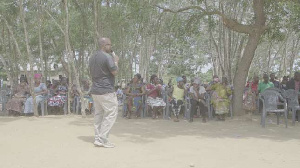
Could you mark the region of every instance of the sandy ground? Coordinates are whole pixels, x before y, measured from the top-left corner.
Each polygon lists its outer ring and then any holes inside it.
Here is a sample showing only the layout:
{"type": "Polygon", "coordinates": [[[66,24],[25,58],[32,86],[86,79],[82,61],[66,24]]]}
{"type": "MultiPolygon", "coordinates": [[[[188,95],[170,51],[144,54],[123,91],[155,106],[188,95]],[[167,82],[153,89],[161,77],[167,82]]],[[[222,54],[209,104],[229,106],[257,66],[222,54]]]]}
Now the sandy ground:
{"type": "Polygon", "coordinates": [[[190,167],[209,168],[295,168],[300,166],[300,122],[293,126],[289,122],[289,128],[286,129],[283,124],[278,126],[274,123],[275,119],[269,120],[265,129],[261,128],[259,124],[259,116],[255,116],[252,122],[246,122],[238,118],[230,119],[224,122],[210,121],[206,123],[201,123],[199,118],[193,124],[182,120],[178,123],[173,122],[160,119],[154,120],[148,118],[144,119],[133,119],[129,120],[119,117],[111,132],[110,141],[116,144],[116,148],[110,149],[93,146],[93,117],[84,118],[72,115],[66,116],[25,117],[0,117],[0,168],[121,168],[186,168],[190,167]]]}

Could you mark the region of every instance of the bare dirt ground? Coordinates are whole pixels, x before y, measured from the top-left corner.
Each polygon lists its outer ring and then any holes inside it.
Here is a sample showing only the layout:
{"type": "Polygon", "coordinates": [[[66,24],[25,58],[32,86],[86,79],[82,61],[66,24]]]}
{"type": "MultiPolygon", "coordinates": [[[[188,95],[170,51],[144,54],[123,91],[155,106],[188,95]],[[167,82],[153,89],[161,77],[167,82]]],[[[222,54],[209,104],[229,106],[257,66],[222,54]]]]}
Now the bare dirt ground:
{"type": "Polygon", "coordinates": [[[254,121],[247,122],[239,118],[228,119],[224,122],[210,121],[202,124],[198,118],[192,124],[182,120],[178,123],[161,119],[153,120],[148,118],[144,119],[133,119],[129,120],[119,117],[111,132],[110,141],[116,144],[116,148],[110,149],[98,147],[94,147],[93,142],[94,138],[93,134],[93,120],[92,115],[85,119],[78,116],[71,115],[69,116],[22,117],[0,117],[0,168],[121,168],[186,168],[190,167],[209,168],[298,168],[300,164],[300,122],[293,126],[289,122],[289,128],[286,129],[283,124],[278,126],[273,122],[277,121],[270,115],[265,129],[261,128],[259,122],[260,116],[254,116],[254,121]]]}

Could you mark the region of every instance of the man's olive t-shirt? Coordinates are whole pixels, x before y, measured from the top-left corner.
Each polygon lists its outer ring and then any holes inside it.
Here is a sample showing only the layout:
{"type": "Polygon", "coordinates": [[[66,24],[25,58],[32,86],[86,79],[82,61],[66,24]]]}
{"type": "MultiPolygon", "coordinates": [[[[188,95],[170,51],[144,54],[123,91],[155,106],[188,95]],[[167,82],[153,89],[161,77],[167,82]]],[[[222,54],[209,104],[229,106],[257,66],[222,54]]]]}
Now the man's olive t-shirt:
{"type": "Polygon", "coordinates": [[[90,73],[92,80],[91,94],[100,95],[101,95],[114,92],[115,77],[114,76],[111,72],[115,71],[117,70],[117,66],[115,64],[112,56],[102,51],[97,51],[89,60],[89,67],[90,73]]]}

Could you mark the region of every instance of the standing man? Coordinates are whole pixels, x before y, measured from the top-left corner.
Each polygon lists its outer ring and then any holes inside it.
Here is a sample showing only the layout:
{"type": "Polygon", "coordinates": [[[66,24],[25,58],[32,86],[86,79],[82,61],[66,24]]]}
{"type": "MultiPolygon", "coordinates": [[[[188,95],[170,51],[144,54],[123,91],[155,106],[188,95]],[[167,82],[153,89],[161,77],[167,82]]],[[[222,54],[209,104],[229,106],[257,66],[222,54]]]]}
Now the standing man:
{"type": "MultiPolygon", "coordinates": [[[[287,84],[287,89],[294,89],[298,94],[299,95],[300,90],[300,72],[298,71],[297,70],[294,74],[294,78],[291,79],[287,84]]],[[[300,116],[299,112],[299,110],[296,114],[296,121],[300,122],[299,121],[300,119],[299,114],[300,116]]],[[[300,96],[299,96],[298,97],[298,102],[300,97],[300,96]]]]}
{"type": "Polygon", "coordinates": [[[272,82],[273,83],[275,88],[280,88],[280,85],[279,80],[278,82],[275,78],[275,73],[271,73],[270,76],[270,82],[272,82]]]}
{"type": "Polygon", "coordinates": [[[294,73],[294,78],[293,78],[288,82],[287,83],[287,89],[293,89],[297,91],[298,93],[300,90],[300,71],[299,73],[298,71],[294,73]]]}
{"type": "Polygon", "coordinates": [[[274,84],[273,83],[269,81],[269,77],[268,74],[264,73],[266,74],[263,74],[263,81],[259,83],[258,88],[259,93],[261,93],[268,88],[273,88],[274,86],[274,84]]]}
{"type": "MultiPolygon", "coordinates": [[[[269,81],[269,75],[266,73],[264,73],[263,76],[263,81],[261,82],[259,82],[258,88],[258,92],[260,93],[265,92],[263,91],[269,88],[273,88],[274,86],[274,84],[273,83],[269,81]]],[[[262,112],[263,107],[262,104],[263,103],[259,98],[259,112],[262,112]]]]}
{"type": "Polygon", "coordinates": [[[119,58],[112,52],[111,47],[111,42],[109,38],[99,38],[99,44],[100,50],[95,53],[89,60],[89,67],[90,75],[92,79],[92,83],[91,92],[94,102],[95,109],[94,116],[94,120],[95,138],[94,145],[107,148],[111,148],[116,147],[108,141],[108,136],[109,132],[116,120],[118,112],[118,103],[116,94],[114,89],[115,79],[116,74],[117,76],[119,58]],[[109,55],[112,54],[113,56],[109,55]]]}

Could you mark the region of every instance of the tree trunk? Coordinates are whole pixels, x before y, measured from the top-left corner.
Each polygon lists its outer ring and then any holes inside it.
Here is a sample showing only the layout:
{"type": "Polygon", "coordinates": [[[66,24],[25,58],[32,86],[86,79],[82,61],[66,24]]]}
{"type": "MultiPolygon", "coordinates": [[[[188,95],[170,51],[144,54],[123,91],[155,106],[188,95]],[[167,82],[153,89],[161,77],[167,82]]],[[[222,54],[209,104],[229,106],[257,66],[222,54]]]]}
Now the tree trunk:
{"type": "Polygon", "coordinates": [[[39,24],[38,29],[39,42],[40,56],[40,62],[42,75],[44,78],[44,83],[46,83],[46,79],[47,81],[44,71],[45,70],[43,60],[44,60],[43,53],[42,37],[41,33],[42,21],[42,11],[41,0],[38,0],[39,9],[38,10],[38,16],[39,14],[38,19],[39,24]]]}
{"type": "Polygon", "coordinates": [[[233,107],[233,110],[236,115],[243,115],[244,111],[242,107],[243,101],[243,93],[246,81],[250,67],[251,64],[254,56],[255,55],[255,51],[259,43],[261,33],[256,33],[254,34],[250,34],[249,37],[248,42],[246,46],[244,51],[243,56],[237,66],[237,70],[235,74],[233,83],[234,85],[233,107]]]}
{"type": "Polygon", "coordinates": [[[244,111],[242,107],[243,101],[243,93],[247,78],[249,69],[255,54],[255,51],[259,43],[260,38],[261,36],[264,32],[266,28],[265,24],[266,20],[265,14],[264,11],[264,0],[254,0],[253,3],[253,7],[255,15],[255,23],[249,26],[240,25],[238,25],[242,27],[239,28],[235,26],[238,26],[236,23],[228,21],[229,20],[224,19],[225,24],[230,28],[234,29],[236,31],[241,32],[245,32],[249,34],[248,41],[244,51],[240,62],[238,63],[237,70],[235,73],[234,80],[234,84],[233,107],[233,112],[237,115],[243,115],[244,111]]]}
{"type": "MultiPolygon", "coordinates": [[[[30,68],[30,74],[31,75],[27,76],[29,80],[30,84],[31,92],[33,99],[34,111],[34,115],[37,116],[38,116],[37,106],[36,101],[36,96],[34,90],[34,85],[33,78],[34,74],[33,70],[34,62],[33,56],[30,48],[28,35],[27,28],[25,20],[25,16],[23,4],[23,0],[20,0],[20,5],[19,3],[20,11],[20,15],[22,22],[24,31],[26,47],[27,52],[29,60],[30,68]]],[[[25,69],[27,69],[27,66],[25,66],[25,69]]]]}
{"type": "MultiPolygon", "coordinates": [[[[64,9],[66,14],[65,25],[65,37],[66,53],[68,56],[68,60],[73,72],[74,72],[75,81],[80,97],[80,101],[83,102],[84,102],[84,96],[80,86],[81,86],[79,80],[79,74],[76,69],[74,61],[75,59],[74,52],[72,52],[72,49],[70,44],[69,35],[69,21],[68,4],[68,0],[64,0],[65,4],[64,2],[65,7],[64,9]]],[[[85,109],[81,108],[81,113],[84,118],[86,116],[85,109]]],[[[69,109],[68,107],[68,112],[70,113],[69,109]]],[[[68,73],[71,74],[71,73],[72,72],[68,73]]],[[[70,91],[70,88],[69,89],[70,91]]]]}
{"type": "Polygon", "coordinates": [[[98,40],[100,37],[98,25],[99,25],[98,21],[99,23],[98,16],[98,0],[94,0],[94,24],[95,38],[94,37],[95,45],[96,45],[95,48],[98,48],[98,40]]]}

